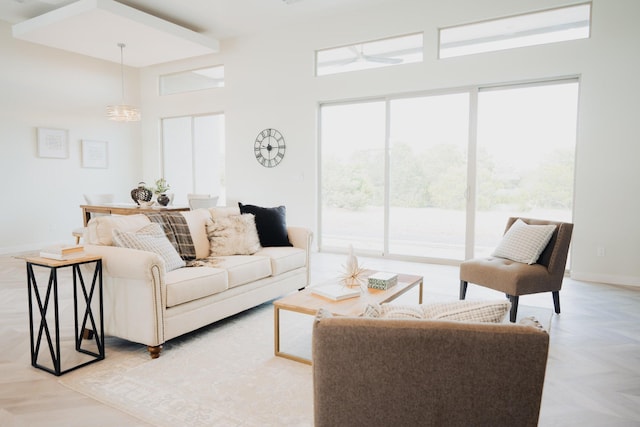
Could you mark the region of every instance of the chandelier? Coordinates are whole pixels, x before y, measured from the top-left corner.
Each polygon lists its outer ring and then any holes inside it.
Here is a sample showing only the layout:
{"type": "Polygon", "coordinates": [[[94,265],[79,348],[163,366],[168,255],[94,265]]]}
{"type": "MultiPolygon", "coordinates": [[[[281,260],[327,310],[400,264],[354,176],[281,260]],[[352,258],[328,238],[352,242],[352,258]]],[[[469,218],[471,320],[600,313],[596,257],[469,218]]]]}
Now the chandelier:
{"type": "Polygon", "coordinates": [[[129,122],[140,121],[141,117],[139,110],[134,106],[125,104],[124,100],[125,98],[124,79],[123,50],[126,45],[123,43],[117,43],[120,48],[121,64],[121,73],[122,95],[122,103],[119,105],[111,105],[107,106],[107,117],[111,120],[123,122],[129,122]]]}

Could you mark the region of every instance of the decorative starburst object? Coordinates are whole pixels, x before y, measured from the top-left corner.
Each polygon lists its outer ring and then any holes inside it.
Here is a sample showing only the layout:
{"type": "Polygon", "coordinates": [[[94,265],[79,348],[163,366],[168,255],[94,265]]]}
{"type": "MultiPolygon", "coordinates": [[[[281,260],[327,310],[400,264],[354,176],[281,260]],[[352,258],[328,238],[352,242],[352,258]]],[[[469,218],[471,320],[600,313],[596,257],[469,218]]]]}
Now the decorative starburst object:
{"type": "Polygon", "coordinates": [[[350,246],[346,264],[343,266],[344,270],[339,277],[341,282],[346,286],[361,286],[364,281],[363,272],[364,274],[365,269],[359,266],[357,257],[353,253],[353,248],[351,244],[350,246]]]}

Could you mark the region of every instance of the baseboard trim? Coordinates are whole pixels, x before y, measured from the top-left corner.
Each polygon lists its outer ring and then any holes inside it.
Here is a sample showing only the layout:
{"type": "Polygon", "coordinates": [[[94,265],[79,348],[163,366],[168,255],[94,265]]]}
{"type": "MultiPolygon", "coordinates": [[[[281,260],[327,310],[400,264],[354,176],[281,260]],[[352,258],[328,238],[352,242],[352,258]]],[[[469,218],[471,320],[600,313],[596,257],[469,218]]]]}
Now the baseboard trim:
{"type": "Polygon", "coordinates": [[[574,270],[572,270],[570,276],[573,279],[583,281],[594,282],[598,282],[607,284],[620,285],[640,287],[640,277],[628,276],[622,276],[601,274],[597,274],[582,272],[577,272],[574,270]]]}

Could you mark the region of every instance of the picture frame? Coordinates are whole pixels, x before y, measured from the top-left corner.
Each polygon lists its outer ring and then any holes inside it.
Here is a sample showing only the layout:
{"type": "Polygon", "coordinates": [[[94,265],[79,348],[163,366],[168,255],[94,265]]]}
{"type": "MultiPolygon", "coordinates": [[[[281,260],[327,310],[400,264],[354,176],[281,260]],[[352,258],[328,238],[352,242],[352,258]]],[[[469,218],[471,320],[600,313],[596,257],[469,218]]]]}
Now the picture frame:
{"type": "Polygon", "coordinates": [[[86,140],[82,140],[82,168],[108,168],[108,141],[86,140]]]}
{"type": "Polygon", "coordinates": [[[37,131],[37,156],[43,158],[58,158],[63,159],[69,157],[68,136],[68,131],[64,129],[38,128],[37,131]]]}

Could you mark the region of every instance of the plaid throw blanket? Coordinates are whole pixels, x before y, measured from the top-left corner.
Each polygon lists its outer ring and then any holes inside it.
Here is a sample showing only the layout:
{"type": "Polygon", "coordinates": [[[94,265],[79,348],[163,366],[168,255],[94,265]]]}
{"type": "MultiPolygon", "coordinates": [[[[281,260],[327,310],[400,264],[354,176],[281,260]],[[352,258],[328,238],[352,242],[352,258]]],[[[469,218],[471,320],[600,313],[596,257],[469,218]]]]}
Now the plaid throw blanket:
{"type": "Polygon", "coordinates": [[[195,260],[196,256],[195,246],[191,237],[190,231],[184,216],[177,212],[163,212],[159,213],[144,213],[152,222],[160,223],[168,239],[175,248],[183,260],[188,261],[195,260]]]}

